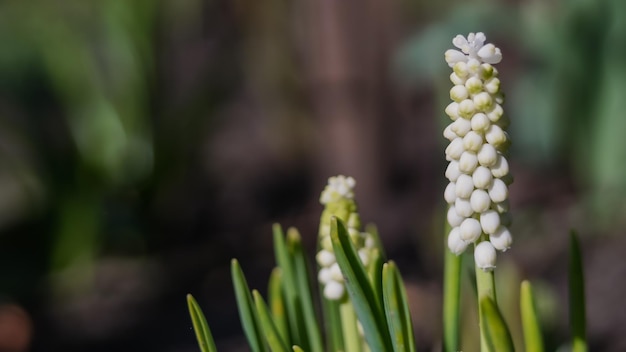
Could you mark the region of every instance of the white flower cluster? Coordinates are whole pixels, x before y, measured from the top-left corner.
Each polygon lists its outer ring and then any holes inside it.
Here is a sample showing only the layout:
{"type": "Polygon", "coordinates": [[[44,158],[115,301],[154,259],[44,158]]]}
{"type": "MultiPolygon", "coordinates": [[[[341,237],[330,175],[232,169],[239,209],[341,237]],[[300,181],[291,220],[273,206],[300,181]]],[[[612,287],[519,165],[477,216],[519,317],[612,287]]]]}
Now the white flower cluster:
{"type": "Polygon", "coordinates": [[[362,263],[367,266],[370,260],[372,250],[375,246],[375,242],[372,236],[366,232],[360,232],[360,220],[354,200],[354,188],[356,183],[353,177],[338,176],[329,178],[328,183],[321,195],[320,201],[325,207],[320,224],[319,238],[320,242],[320,250],[315,257],[320,267],[317,280],[323,285],[323,292],[325,297],[330,300],[339,300],[346,296],[345,281],[334,254],[330,236],[330,217],[335,216],[342,220],[346,226],[350,237],[357,250],[362,263]]]}
{"type": "Polygon", "coordinates": [[[470,243],[476,243],[474,254],[477,266],[484,270],[495,269],[496,250],[506,251],[512,243],[512,237],[508,228],[510,221],[508,199],[508,186],[512,181],[506,156],[510,141],[507,133],[508,119],[503,114],[503,97],[500,91],[500,82],[497,69],[491,65],[501,62],[502,56],[500,49],[491,44],[485,44],[486,38],[484,33],[469,33],[468,38],[458,35],[453,40],[453,45],[461,50],[450,49],[445,52],[445,60],[453,70],[450,78],[454,86],[450,91],[450,96],[453,101],[444,110],[453,122],[445,128],[443,135],[450,141],[445,153],[449,164],[444,174],[450,182],[444,191],[444,198],[450,206],[447,217],[452,229],[448,237],[448,245],[451,251],[457,255],[463,253],[470,243]],[[489,236],[489,241],[482,241],[481,237],[483,233],[489,236]]]}

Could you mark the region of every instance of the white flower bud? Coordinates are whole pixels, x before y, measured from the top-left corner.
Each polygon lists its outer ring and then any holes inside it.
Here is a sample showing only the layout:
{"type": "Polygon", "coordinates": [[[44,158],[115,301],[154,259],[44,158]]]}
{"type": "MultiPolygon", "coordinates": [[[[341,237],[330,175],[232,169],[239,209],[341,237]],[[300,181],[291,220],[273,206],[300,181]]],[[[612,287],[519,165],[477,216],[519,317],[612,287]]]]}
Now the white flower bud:
{"type": "Polygon", "coordinates": [[[474,190],[474,184],[471,176],[465,174],[461,174],[458,178],[456,182],[455,192],[457,197],[464,198],[469,198],[474,190]]]}
{"type": "Polygon", "coordinates": [[[337,300],[342,299],[345,293],[345,288],[343,284],[333,281],[329,281],[324,288],[324,295],[327,299],[332,300],[337,300]]]}
{"type": "Polygon", "coordinates": [[[458,214],[454,205],[453,205],[449,207],[447,214],[447,219],[450,226],[454,227],[458,227],[462,223],[465,218],[466,217],[461,216],[458,214]]]}
{"type": "Polygon", "coordinates": [[[455,72],[451,73],[450,78],[451,82],[456,85],[463,85],[465,82],[465,78],[463,78],[459,77],[455,72]]]}
{"type": "Polygon", "coordinates": [[[482,232],[481,227],[479,221],[473,218],[466,218],[459,227],[461,239],[467,242],[473,242],[477,240],[480,236],[482,232]]]}
{"type": "Polygon", "coordinates": [[[476,94],[473,99],[474,103],[476,109],[484,112],[489,111],[492,109],[493,104],[493,100],[490,94],[486,92],[483,92],[476,94]]]}
{"type": "Polygon", "coordinates": [[[496,76],[485,81],[484,86],[485,90],[489,93],[491,94],[495,94],[499,91],[500,85],[500,81],[496,76]]]}
{"type": "Polygon", "coordinates": [[[471,126],[472,130],[479,132],[484,132],[490,126],[490,122],[487,116],[483,113],[476,113],[471,119],[471,126]]]}
{"type": "Polygon", "coordinates": [[[486,115],[490,121],[494,122],[494,123],[500,120],[503,115],[504,112],[502,106],[499,104],[495,104],[495,105],[492,110],[486,113],[486,115]]]}
{"type": "Polygon", "coordinates": [[[334,263],[329,267],[331,278],[332,280],[338,282],[343,282],[344,280],[343,275],[339,266],[338,263],[334,263]]]}
{"type": "Polygon", "coordinates": [[[497,147],[498,146],[503,144],[507,142],[507,138],[504,132],[499,126],[492,124],[488,129],[485,134],[485,138],[489,144],[491,144],[497,147]]]}
{"type": "Polygon", "coordinates": [[[468,98],[469,94],[465,86],[463,85],[455,85],[450,91],[450,98],[454,101],[458,103],[468,98]]]}
{"type": "Polygon", "coordinates": [[[509,167],[507,159],[502,155],[500,154],[499,153],[496,164],[491,167],[491,173],[492,173],[494,177],[500,178],[508,174],[509,172],[509,167]]]}
{"type": "Polygon", "coordinates": [[[325,249],[321,249],[316,256],[317,261],[320,266],[327,267],[331,265],[336,262],[336,261],[334,253],[325,249]]]}
{"type": "Polygon", "coordinates": [[[449,104],[448,105],[445,109],[445,113],[454,121],[455,120],[459,117],[458,108],[458,103],[454,102],[453,102],[449,104]]]}
{"type": "Polygon", "coordinates": [[[451,130],[455,133],[460,137],[464,137],[470,130],[471,132],[471,125],[470,121],[464,118],[458,118],[458,119],[454,121],[451,125],[451,130]]]}
{"type": "Polygon", "coordinates": [[[510,231],[504,226],[500,226],[497,231],[489,236],[489,239],[495,249],[503,251],[503,252],[510,248],[513,240],[510,231]]]}
{"type": "Polygon", "coordinates": [[[330,272],[330,269],[326,268],[321,268],[318,274],[318,281],[323,284],[326,284],[332,280],[332,276],[330,272]]]}
{"type": "Polygon", "coordinates": [[[478,164],[478,161],[476,153],[470,151],[466,151],[464,152],[463,152],[459,160],[459,162],[458,166],[460,171],[464,173],[471,174],[476,168],[478,164]]]}
{"type": "Polygon", "coordinates": [[[469,243],[461,239],[459,227],[453,227],[448,236],[448,246],[451,252],[457,255],[463,253],[466,249],[469,243]]]}
{"type": "Polygon", "coordinates": [[[457,134],[452,131],[451,126],[452,125],[448,125],[444,130],[443,134],[444,138],[448,139],[450,141],[454,140],[454,139],[459,137],[457,134]]]}
{"type": "Polygon", "coordinates": [[[468,150],[474,152],[478,152],[483,143],[483,139],[481,135],[474,131],[469,131],[463,138],[463,146],[465,150],[468,150]]]}
{"type": "Polygon", "coordinates": [[[465,86],[467,90],[470,95],[474,95],[479,93],[482,91],[483,87],[483,82],[478,78],[474,76],[468,78],[465,83],[465,86]]]}
{"type": "Polygon", "coordinates": [[[484,143],[481,148],[477,155],[479,163],[483,166],[489,167],[494,165],[497,161],[497,152],[494,146],[487,143],[484,143]]]}
{"type": "Polygon", "coordinates": [[[486,63],[482,63],[480,73],[480,78],[484,80],[488,80],[490,78],[495,77],[499,74],[496,68],[490,64],[486,63]]]}
{"type": "Polygon", "coordinates": [[[456,192],[456,185],[454,182],[450,182],[445,189],[444,194],[444,198],[448,204],[450,204],[454,203],[457,197],[456,192]]]}
{"type": "Polygon", "coordinates": [[[494,247],[489,241],[483,241],[476,245],[474,251],[474,255],[476,266],[484,271],[489,271],[494,269],[497,255],[496,251],[494,247]]]}
{"type": "Polygon", "coordinates": [[[469,70],[468,69],[467,64],[464,60],[459,62],[455,63],[453,67],[452,67],[455,74],[460,77],[462,78],[466,78],[469,74],[469,70]]]}
{"type": "Polygon", "coordinates": [[[473,211],[469,199],[463,198],[457,198],[455,201],[455,205],[454,207],[458,215],[466,218],[471,216],[473,215],[473,211]]]}
{"type": "Polygon", "coordinates": [[[474,101],[473,101],[469,99],[465,99],[459,103],[459,107],[458,110],[459,116],[469,120],[474,115],[475,111],[476,110],[474,101]]]}
{"type": "Polygon", "coordinates": [[[481,189],[487,189],[491,183],[493,178],[491,170],[489,168],[482,166],[478,166],[474,171],[472,175],[472,179],[475,187],[481,189]]]}
{"type": "Polygon", "coordinates": [[[446,167],[445,175],[448,180],[452,182],[455,182],[461,174],[461,172],[459,169],[459,163],[456,161],[451,161],[448,165],[447,169],[446,167]]]}
{"type": "Polygon", "coordinates": [[[481,213],[480,218],[480,224],[484,232],[488,234],[492,234],[496,232],[496,231],[500,225],[500,214],[493,210],[488,210],[481,213]]]}
{"type": "Polygon", "coordinates": [[[462,154],[465,150],[464,143],[464,139],[459,137],[459,138],[454,139],[448,146],[445,151],[446,155],[452,159],[454,160],[458,160],[461,156],[462,154]]]}
{"type": "Polygon", "coordinates": [[[492,183],[488,190],[489,195],[493,202],[497,203],[505,201],[508,197],[508,187],[501,179],[495,178],[492,183]]]}
{"type": "Polygon", "coordinates": [[[470,203],[474,212],[481,213],[489,209],[491,204],[491,200],[487,192],[481,189],[477,189],[472,192],[470,199],[470,203]]]}
{"type": "Polygon", "coordinates": [[[471,74],[475,75],[479,73],[481,66],[479,61],[473,58],[469,58],[467,62],[467,68],[470,74],[471,74]]]}

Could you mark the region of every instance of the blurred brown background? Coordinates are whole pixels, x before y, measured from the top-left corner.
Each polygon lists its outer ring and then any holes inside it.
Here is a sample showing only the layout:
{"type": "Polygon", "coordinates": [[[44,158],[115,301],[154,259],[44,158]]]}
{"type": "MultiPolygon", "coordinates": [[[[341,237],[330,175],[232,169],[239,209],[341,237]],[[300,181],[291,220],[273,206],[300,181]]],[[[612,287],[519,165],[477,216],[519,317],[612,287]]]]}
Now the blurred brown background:
{"type": "MultiPolygon", "coordinates": [[[[246,350],[233,297],[228,266],[230,258],[238,257],[252,286],[264,290],[272,266],[271,223],[300,228],[312,259],[321,207],[317,199],[328,177],[341,173],[355,177],[362,219],[378,224],[388,256],[398,262],[407,282],[421,352],[439,349],[440,319],[444,169],[443,108],[448,102],[449,70],[442,57],[455,34],[481,31],[505,53],[499,69],[507,99],[504,110],[512,117],[512,167],[516,180],[511,189],[515,247],[499,257],[499,297],[513,329],[517,329],[517,284],[529,277],[537,286],[549,351],[567,342],[566,254],[569,229],[576,229],[582,237],[586,265],[589,333],[592,350],[625,351],[626,316],[621,308],[625,290],[626,150],[624,104],[626,84],[626,3],[620,0],[398,1],[277,0],[91,1],[0,1],[0,351],[197,351],[186,308],[185,293],[193,293],[203,308],[222,351],[246,350]]],[[[468,346],[476,346],[471,308],[465,316],[468,346]]],[[[474,301],[468,284],[463,295],[469,307],[474,301]]]]}

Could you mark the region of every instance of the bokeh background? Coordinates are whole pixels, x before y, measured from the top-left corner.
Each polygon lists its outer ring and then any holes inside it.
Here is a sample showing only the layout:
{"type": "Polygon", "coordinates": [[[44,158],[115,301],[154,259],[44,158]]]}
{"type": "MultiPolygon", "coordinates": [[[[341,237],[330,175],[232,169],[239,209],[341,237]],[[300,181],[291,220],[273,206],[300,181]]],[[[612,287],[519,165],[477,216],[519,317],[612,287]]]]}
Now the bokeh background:
{"type": "MultiPolygon", "coordinates": [[[[221,351],[246,351],[230,282],[229,259],[237,256],[252,286],[264,290],[272,265],[271,223],[300,228],[312,259],[321,207],[317,199],[329,176],[340,174],[355,176],[362,219],[378,224],[388,256],[396,260],[407,282],[420,351],[439,350],[445,180],[442,130],[447,122],[443,109],[448,104],[449,70],[442,57],[455,34],[481,31],[503,51],[504,59],[499,67],[514,142],[510,160],[516,180],[511,189],[515,247],[498,258],[499,298],[512,328],[519,332],[516,295],[520,279],[530,278],[537,287],[549,351],[567,342],[567,252],[569,230],[576,229],[581,236],[586,267],[589,335],[592,351],[626,351],[624,298],[626,294],[626,137],[626,2],[619,0],[346,1],[326,0],[186,0],[0,1],[0,351],[197,351],[184,296],[192,292],[204,309],[221,351]]],[[[464,315],[467,351],[477,347],[472,308],[464,315]]],[[[474,299],[467,279],[463,299],[472,307],[474,299]]]]}

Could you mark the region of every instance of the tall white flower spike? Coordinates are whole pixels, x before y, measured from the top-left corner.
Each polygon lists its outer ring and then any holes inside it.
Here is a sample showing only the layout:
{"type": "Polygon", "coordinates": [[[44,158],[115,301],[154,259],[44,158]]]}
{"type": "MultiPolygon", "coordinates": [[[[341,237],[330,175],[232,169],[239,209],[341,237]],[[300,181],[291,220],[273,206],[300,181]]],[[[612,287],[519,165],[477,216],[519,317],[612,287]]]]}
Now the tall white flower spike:
{"type": "Polygon", "coordinates": [[[493,66],[502,60],[502,52],[494,44],[486,42],[486,36],[479,31],[466,36],[458,35],[451,41],[456,48],[445,51],[445,60],[454,72],[449,76],[453,86],[450,90],[451,103],[446,107],[445,112],[453,122],[444,129],[444,137],[451,142],[445,152],[449,165],[446,171],[446,176],[450,182],[444,193],[444,198],[450,206],[447,217],[452,228],[448,240],[449,249],[457,255],[462,253],[471,242],[475,244],[474,254],[477,266],[485,271],[495,268],[496,250],[506,251],[513,241],[509,230],[510,218],[508,211],[508,186],[510,182],[509,164],[506,157],[510,141],[506,129],[508,122],[501,105],[503,101],[497,69],[493,66]]]}

